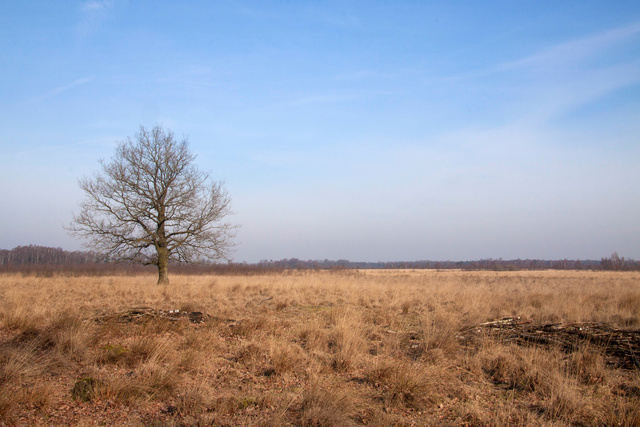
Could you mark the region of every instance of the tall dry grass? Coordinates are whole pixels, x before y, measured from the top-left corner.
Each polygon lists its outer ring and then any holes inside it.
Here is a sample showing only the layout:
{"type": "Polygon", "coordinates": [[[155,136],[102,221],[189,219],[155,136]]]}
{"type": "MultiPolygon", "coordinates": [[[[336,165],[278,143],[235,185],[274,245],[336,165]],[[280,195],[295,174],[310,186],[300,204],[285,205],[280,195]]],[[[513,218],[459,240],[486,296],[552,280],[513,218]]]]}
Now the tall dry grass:
{"type": "Polygon", "coordinates": [[[553,347],[523,347],[484,335],[472,344],[461,342],[459,333],[471,326],[494,319],[516,316],[538,323],[603,322],[626,330],[640,329],[640,273],[543,271],[529,272],[494,272],[370,270],[333,272],[288,272],[280,275],[230,276],[173,276],[170,287],[157,286],[152,276],[119,277],[29,277],[7,274],[0,277],[0,425],[63,423],[206,425],[462,425],[639,425],[640,379],[637,371],[625,371],[610,365],[599,347],[585,345],[567,354],[553,347]],[[141,322],[94,321],[135,307],[206,312],[213,317],[203,324],[157,318],[141,322]]]}

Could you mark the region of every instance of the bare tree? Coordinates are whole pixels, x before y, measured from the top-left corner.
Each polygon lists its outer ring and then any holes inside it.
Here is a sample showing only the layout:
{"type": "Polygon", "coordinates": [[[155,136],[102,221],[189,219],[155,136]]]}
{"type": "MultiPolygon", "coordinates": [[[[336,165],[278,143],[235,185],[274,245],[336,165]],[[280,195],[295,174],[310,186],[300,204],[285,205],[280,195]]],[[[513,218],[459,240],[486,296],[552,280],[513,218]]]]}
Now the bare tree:
{"type": "Polygon", "coordinates": [[[212,181],[207,173],[200,171],[193,163],[196,157],[189,149],[188,140],[176,141],[173,133],[157,125],[149,131],[142,126],[133,139],[129,137],[118,144],[114,155],[108,162],[100,160],[102,171],[89,178],[85,177],[79,180],[79,185],[85,194],[85,200],[80,204],[81,212],[75,216],[68,230],[73,234],[88,239],[92,248],[100,252],[108,260],[120,262],[140,262],[146,265],[156,265],[158,269],[158,284],[168,284],[168,267],[170,260],[186,263],[229,258],[236,227],[228,223],[221,222],[230,212],[230,198],[221,182],[212,181]]]}

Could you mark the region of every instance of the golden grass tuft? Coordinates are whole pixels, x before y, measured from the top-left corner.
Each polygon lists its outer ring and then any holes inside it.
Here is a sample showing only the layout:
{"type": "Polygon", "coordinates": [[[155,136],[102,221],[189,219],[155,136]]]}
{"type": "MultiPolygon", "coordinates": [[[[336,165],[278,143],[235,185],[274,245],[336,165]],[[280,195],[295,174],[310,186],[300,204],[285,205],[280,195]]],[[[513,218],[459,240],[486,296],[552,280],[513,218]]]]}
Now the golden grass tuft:
{"type": "Polygon", "coordinates": [[[314,375],[309,380],[303,391],[299,411],[301,412],[300,421],[301,425],[313,427],[349,426],[354,424],[348,415],[351,410],[349,397],[340,388],[330,384],[322,384],[319,379],[314,375]]]}

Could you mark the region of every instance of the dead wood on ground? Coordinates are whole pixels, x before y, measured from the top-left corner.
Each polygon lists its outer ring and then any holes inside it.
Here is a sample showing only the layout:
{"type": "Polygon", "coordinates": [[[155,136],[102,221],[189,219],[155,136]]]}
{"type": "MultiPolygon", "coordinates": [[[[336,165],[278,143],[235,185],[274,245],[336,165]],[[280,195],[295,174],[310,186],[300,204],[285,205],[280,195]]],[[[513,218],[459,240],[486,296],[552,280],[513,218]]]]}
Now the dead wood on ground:
{"type": "Polygon", "coordinates": [[[607,359],[608,363],[624,369],[640,369],[640,330],[622,330],[604,322],[580,322],[564,324],[554,324],[536,325],[531,322],[515,317],[486,322],[465,328],[456,336],[461,343],[469,345],[477,341],[480,336],[485,335],[496,338],[505,343],[512,342],[521,345],[553,346],[558,347],[567,353],[571,353],[586,345],[594,346],[603,352],[607,359]]]}

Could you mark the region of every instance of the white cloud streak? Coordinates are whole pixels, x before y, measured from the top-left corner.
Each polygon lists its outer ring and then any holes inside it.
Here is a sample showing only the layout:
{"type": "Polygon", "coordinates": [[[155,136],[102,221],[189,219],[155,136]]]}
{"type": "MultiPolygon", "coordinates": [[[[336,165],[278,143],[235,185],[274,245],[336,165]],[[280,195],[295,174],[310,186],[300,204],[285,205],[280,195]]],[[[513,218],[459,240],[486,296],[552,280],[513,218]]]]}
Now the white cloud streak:
{"type": "Polygon", "coordinates": [[[610,55],[626,43],[637,42],[640,37],[640,21],[636,23],[556,45],[515,61],[500,64],[494,69],[495,73],[513,76],[521,93],[520,105],[527,106],[526,111],[522,111],[519,121],[530,124],[546,122],[560,115],[593,102],[613,92],[640,82],[640,58],[610,55]]]}
{"type": "Polygon", "coordinates": [[[111,5],[111,1],[100,1],[92,0],[86,2],[81,5],[81,10],[86,13],[105,13],[109,9],[111,5]]]}
{"type": "Polygon", "coordinates": [[[559,44],[550,48],[515,61],[505,63],[500,66],[501,69],[507,69],[527,67],[541,69],[555,69],[559,66],[572,64],[588,58],[611,47],[612,46],[627,41],[632,38],[640,35],[640,21],[630,25],[613,29],[590,36],[559,44]]]}
{"type": "Polygon", "coordinates": [[[71,83],[54,89],[48,95],[48,97],[52,97],[73,88],[77,86],[83,85],[93,80],[95,76],[92,76],[84,78],[78,79],[71,83]]]}
{"type": "Polygon", "coordinates": [[[88,76],[90,77],[81,78],[74,81],[66,85],[55,88],[49,91],[40,97],[36,98],[36,101],[40,102],[57,96],[67,91],[76,87],[84,85],[94,80],[95,76],[88,76]]]}
{"type": "Polygon", "coordinates": [[[80,37],[85,38],[91,35],[102,23],[108,16],[113,6],[112,0],[91,0],[83,3],[80,7],[81,17],[77,29],[80,37]]]}

